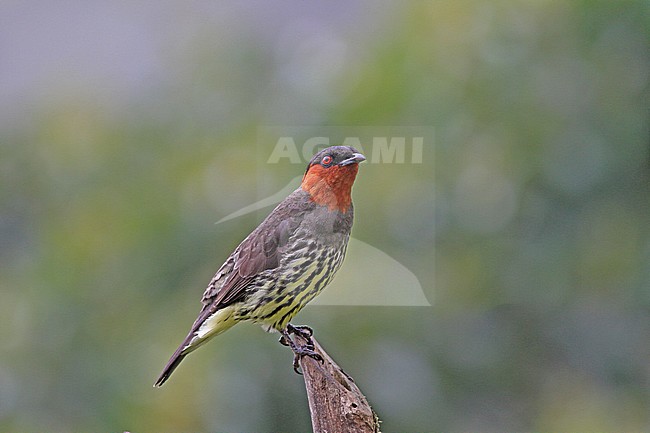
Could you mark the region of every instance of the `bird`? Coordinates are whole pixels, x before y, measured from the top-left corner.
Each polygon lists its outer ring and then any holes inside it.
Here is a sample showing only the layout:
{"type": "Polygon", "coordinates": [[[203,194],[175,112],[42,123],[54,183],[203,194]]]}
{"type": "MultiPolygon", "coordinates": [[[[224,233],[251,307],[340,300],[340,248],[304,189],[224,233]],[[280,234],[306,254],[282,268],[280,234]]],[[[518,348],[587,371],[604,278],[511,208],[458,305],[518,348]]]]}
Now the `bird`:
{"type": "Polygon", "coordinates": [[[298,373],[298,360],[303,356],[309,356],[322,362],[322,357],[315,352],[311,338],[313,330],[306,326],[294,326],[290,322],[297,313],[327,286],[343,263],[353,222],[353,207],[351,191],[360,163],[366,159],[364,155],[351,146],[331,146],[317,152],[308,163],[300,186],[283,200],[236,248],[214,275],[202,296],[201,309],[187,336],[173,354],[153,386],[161,387],[186,356],[213,338],[240,322],[258,323],[265,331],[281,333],[280,343],[289,346],[294,354],[293,368],[298,373]],[[291,339],[290,334],[299,334],[308,342],[300,347],[291,339]]]}

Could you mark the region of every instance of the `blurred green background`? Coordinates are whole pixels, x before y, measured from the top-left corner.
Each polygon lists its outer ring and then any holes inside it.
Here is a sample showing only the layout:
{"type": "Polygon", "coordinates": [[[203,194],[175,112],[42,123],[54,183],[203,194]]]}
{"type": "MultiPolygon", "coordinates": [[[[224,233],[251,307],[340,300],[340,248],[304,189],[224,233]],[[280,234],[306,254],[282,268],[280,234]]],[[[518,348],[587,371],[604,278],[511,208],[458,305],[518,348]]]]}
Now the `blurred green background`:
{"type": "MultiPolygon", "coordinates": [[[[420,125],[434,128],[435,140],[426,145],[423,164],[363,164],[354,191],[356,218],[353,236],[393,257],[416,276],[433,307],[307,307],[295,321],[313,325],[320,341],[355,379],[383,420],[383,431],[552,431],[557,432],[650,431],[650,135],[649,131],[650,9],[648,1],[500,1],[206,2],[55,2],[6,0],[0,7],[0,430],[4,432],[49,432],[310,431],[303,381],[291,371],[291,353],[254,325],[239,325],[187,359],[163,389],[150,386],[196,316],[201,294],[215,269],[271,208],[217,225],[213,222],[279,189],[304,170],[304,164],[263,165],[275,143],[260,143],[259,128],[303,126],[349,125],[374,127],[420,125]]],[[[356,257],[348,257],[345,266],[354,270],[356,257]]]]}

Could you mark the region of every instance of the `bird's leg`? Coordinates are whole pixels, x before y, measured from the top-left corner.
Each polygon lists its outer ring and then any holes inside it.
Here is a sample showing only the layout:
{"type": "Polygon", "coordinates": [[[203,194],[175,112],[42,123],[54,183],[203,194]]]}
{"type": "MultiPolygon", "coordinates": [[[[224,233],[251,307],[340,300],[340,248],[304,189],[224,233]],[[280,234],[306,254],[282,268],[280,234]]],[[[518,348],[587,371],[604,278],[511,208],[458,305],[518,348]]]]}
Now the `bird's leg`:
{"type": "Polygon", "coordinates": [[[306,339],[309,338],[314,335],[313,334],[313,329],[310,327],[306,325],[292,325],[290,322],[287,326],[288,331],[291,333],[302,335],[301,336],[306,339]]]}
{"type": "Polygon", "coordinates": [[[300,358],[304,356],[308,356],[322,363],[325,362],[321,355],[315,352],[313,342],[310,348],[309,345],[302,346],[298,346],[291,338],[289,334],[291,332],[288,327],[280,332],[282,336],[279,340],[281,344],[286,345],[290,347],[294,354],[293,366],[294,370],[297,374],[302,374],[299,370],[299,362],[300,358]]]}
{"type": "Polygon", "coordinates": [[[313,331],[311,327],[304,325],[292,325],[290,322],[287,326],[287,330],[289,334],[293,334],[298,335],[307,341],[307,347],[313,350],[314,346],[311,336],[313,336],[313,331]]]}

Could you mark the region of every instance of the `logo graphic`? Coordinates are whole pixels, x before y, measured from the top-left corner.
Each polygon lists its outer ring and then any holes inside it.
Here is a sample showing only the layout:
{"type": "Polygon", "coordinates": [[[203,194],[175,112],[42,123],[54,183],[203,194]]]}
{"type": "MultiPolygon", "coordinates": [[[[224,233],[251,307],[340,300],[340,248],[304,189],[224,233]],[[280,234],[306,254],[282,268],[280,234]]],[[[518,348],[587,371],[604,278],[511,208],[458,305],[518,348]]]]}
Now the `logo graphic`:
{"type": "Polygon", "coordinates": [[[302,163],[310,160],[311,156],[321,149],[335,144],[339,145],[351,146],[367,155],[367,161],[371,163],[395,163],[402,164],[406,162],[407,145],[411,151],[409,163],[422,164],[424,137],[420,136],[408,137],[411,142],[407,143],[407,136],[376,136],[371,138],[371,150],[366,150],[359,137],[355,136],[349,136],[336,143],[332,143],[329,137],[316,136],[308,138],[299,146],[293,136],[282,136],[277,139],[276,144],[267,162],[271,164],[278,163],[284,158],[293,163],[302,163]]]}
{"type": "MultiPolygon", "coordinates": [[[[259,154],[265,157],[259,164],[297,164],[303,168],[315,153],[326,147],[339,144],[353,146],[365,155],[369,164],[423,164],[423,153],[433,150],[433,127],[394,127],[386,128],[364,127],[317,127],[317,133],[310,127],[264,127],[259,134],[259,154]]],[[[344,263],[332,282],[310,305],[385,306],[432,306],[417,277],[405,266],[385,252],[365,242],[351,236],[344,263]]],[[[221,218],[216,224],[220,224],[231,220],[275,205],[300,186],[302,175],[295,177],[279,190],[221,218]]],[[[359,175],[364,176],[363,169],[359,175]]]]}

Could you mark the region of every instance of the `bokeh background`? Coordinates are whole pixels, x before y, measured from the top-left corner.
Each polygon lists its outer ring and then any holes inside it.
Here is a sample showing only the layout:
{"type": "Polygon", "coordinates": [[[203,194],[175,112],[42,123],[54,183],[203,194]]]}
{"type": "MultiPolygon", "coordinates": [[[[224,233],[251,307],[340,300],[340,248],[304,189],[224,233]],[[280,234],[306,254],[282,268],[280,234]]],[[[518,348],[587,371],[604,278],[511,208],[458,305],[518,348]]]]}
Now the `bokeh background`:
{"type": "MultiPolygon", "coordinates": [[[[352,236],[392,256],[417,277],[432,307],[308,307],[296,321],[313,325],[321,342],[359,384],[383,420],[383,431],[552,431],[557,432],[650,431],[650,135],[649,131],[650,7],[647,1],[362,1],[312,2],[218,1],[53,2],[8,0],[0,4],[0,430],[7,432],[47,432],[310,431],[303,382],[291,370],[291,354],[253,324],[236,327],[187,359],[165,387],[153,390],[152,383],[198,313],[200,296],[215,269],[270,208],[215,226],[217,220],[282,187],[304,169],[303,164],[261,165],[275,143],[260,143],[260,127],[323,127],[328,125],[433,127],[436,139],[426,145],[424,164],[364,164],[354,190],[357,218],[352,236]]],[[[354,269],[356,257],[349,257],[345,266],[354,269]]]]}

